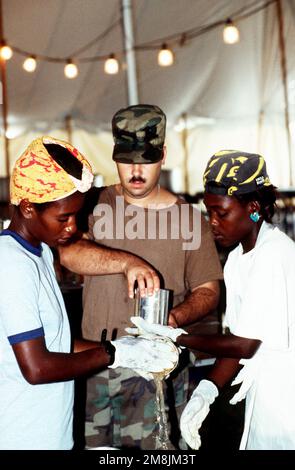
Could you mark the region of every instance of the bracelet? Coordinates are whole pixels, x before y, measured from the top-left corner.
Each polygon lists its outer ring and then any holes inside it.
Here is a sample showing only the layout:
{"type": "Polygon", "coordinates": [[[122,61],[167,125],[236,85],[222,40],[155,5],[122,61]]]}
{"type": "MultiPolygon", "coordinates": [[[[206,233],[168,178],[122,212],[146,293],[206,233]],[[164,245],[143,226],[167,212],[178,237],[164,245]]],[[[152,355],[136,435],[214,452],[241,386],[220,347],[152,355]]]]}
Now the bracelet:
{"type": "Polygon", "coordinates": [[[115,359],[115,353],[116,349],[110,341],[105,341],[101,344],[104,346],[105,350],[110,357],[110,361],[108,365],[112,365],[114,363],[115,359]]]}

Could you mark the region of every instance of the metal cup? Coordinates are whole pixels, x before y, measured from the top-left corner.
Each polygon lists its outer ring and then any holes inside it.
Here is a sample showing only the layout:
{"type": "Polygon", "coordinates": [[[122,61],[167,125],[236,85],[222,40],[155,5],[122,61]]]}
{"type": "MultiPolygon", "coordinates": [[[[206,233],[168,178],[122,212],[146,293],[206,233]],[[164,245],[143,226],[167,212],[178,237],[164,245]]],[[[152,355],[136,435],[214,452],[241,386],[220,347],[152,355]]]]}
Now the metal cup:
{"type": "Polygon", "coordinates": [[[138,289],[136,293],[135,315],[141,317],[150,323],[155,323],[165,325],[167,325],[168,319],[169,294],[169,290],[165,289],[161,289],[155,293],[151,296],[141,297],[138,289]]]}

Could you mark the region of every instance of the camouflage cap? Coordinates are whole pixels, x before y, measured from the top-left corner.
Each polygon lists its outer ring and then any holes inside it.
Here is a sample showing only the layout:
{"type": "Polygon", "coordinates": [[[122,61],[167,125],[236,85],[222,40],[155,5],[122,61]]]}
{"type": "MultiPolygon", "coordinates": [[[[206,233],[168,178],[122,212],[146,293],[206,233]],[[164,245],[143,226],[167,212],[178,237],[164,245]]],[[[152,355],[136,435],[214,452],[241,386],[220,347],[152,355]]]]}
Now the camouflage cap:
{"type": "Polygon", "coordinates": [[[242,152],[235,150],[223,150],[216,153],[210,158],[203,176],[203,180],[205,191],[216,194],[231,196],[245,194],[256,191],[262,187],[272,186],[268,176],[264,158],[258,154],[242,152]]]}
{"type": "Polygon", "coordinates": [[[166,121],[165,113],[157,106],[144,104],[130,106],[120,110],[113,116],[112,123],[112,129],[114,141],[113,160],[122,163],[136,163],[145,164],[159,162],[163,157],[163,148],[165,139],[166,121]]]}

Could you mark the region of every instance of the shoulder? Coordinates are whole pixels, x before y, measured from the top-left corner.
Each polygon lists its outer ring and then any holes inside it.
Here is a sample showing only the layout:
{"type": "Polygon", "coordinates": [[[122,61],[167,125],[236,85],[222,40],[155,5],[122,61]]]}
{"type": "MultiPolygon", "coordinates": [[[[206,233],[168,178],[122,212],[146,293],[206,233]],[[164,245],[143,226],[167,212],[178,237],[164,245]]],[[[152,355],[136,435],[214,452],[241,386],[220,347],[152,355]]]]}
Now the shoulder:
{"type": "Polygon", "coordinates": [[[39,257],[30,253],[11,237],[7,236],[0,236],[0,257],[1,261],[0,266],[0,270],[1,282],[6,280],[11,280],[12,275],[16,282],[18,278],[22,278],[23,276],[28,277],[36,275],[38,276],[38,266],[39,257]]]}
{"type": "Polygon", "coordinates": [[[205,221],[205,219],[200,210],[195,206],[191,203],[186,201],[182,196],[176,196],[176,198],[175,203],[181,207],[182,209],[183,207],[187,208],[187,210],[191,215],[196,214],[201,218],[204,218],[205,221]]]}
{"type": "Polygon", "coordinates": [[[195,231],[200,231],[202,236],[213,241],[213,237],[210,225],[204,214],[197,206],[192,204],[193,203],[187,202],[183,197],[178,197],[177,202],[183,215],[188,213],[189,221],[189,226],[195,231]]]}
{"type": "Polygon", "coordinates": [[[115,188],[115,184],[110,186],[105,186],[97,188],[98,187],[93,187],[85,194],[84,203],[81,212],[87,213],[88,214],[92,213],[94,208],[98,203],[103,202],[105,198],[115,197],[116,192],[115,188]]]}
{"type": "Polygon", "coordinates": [[[270,226],[264,234],[260,244],[257,248],[257,259],[263,259],[266,263],[267,259],[277,260],[286,260],[288,263],[295,262],[295,242],[287,235],[277,227],[270,226]]]}
{"type": "Polygon", "coordinates": [[[295,248],[295,243],[293,239],[292,239],[285,233],[277,227],[274,227],[271,234],[271,238],[273,242],[273,243],[277,243],[281,244],[287,248],[294,250],[295,248]]]}
{"type": "Polygon", "coordinates": [[[161,187],[158,186],[158,191],[153,201],[153,204],[165,207],[170,207],[176,204],[178,199],[178,196],[173,193],[165,188],[161,187]]]}
{"type": "Polygon", "coordinates": [[[4,236],[0,236],[0,252],[1,264],[4,268],[5,260],[10,260],[10,262],[14,262],[19,260],[23,258],[25,258],[25,254],[26,252],[24,248],[10,236],[2,235],[4,236]]]}
{"type": "Polygon", "coordinates": [[[98,198],[96,202],[96,204],[107,204],[111,205],[115,204],[116,198],[118,196],[120,196],[116,188],[116,185],[109,185],[111,186],[102,187],[98,198]]]}

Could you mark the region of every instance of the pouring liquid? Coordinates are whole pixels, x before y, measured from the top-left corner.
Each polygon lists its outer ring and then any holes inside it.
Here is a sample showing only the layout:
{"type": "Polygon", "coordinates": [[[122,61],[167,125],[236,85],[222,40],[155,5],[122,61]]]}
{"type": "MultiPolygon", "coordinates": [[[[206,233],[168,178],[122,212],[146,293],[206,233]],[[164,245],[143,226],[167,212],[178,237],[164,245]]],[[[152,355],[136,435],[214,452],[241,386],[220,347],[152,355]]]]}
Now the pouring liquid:
{"type": "Polygon", "coordinates": [[[155,449],[160,450],[168,450],[173,448],[170,442],[168,432],[167,416],[166,416],[164,396],[163,389],[163,380],[167,374],[167,373],[152,373],[153,377],[156,387],[156,418],[158,426],[158,433],[156,437],[155,449]]]}

